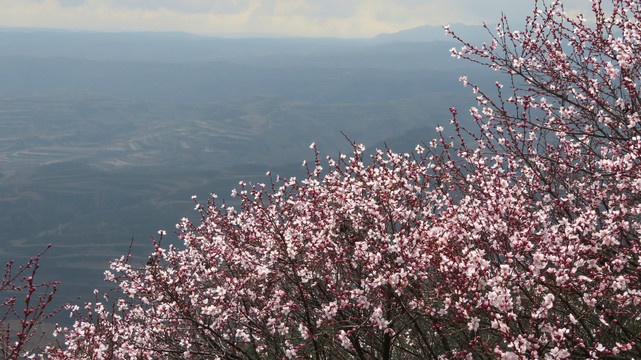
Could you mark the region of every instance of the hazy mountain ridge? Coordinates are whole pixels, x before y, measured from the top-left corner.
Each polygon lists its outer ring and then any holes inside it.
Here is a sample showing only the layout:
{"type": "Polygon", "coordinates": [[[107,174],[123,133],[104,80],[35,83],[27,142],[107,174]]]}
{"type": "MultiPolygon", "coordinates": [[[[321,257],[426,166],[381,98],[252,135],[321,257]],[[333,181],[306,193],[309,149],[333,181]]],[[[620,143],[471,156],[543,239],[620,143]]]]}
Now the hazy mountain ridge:
{"type": "MultiPolygon", "coordinates": [[[[410,42],[425,42],[446,41],[451,40],[451,37],[445,34],[444,26],[435,26],[426,25],[393,33],[388,33],[380,34],[374,37],[375,40],[383,42],[391,42],[395,41],[410,42]]],[[[487,41],[489,35],[482,25],[450,24],[450,29],[458,36],[472,43],[487,41]]]]}
{"type": "MultiPolygon", "coordinates": [[[[293,57],[299,61],[309,57],[352,57],[360,53],[370,53],[373,48],[380,52],[386,46],[393,43],[395,47],[415,48],[417,42],[452,42],[451,38],[445,35],[442,26],[422,26],[390,34],[380,34],[370,39],[310,38],[231,38],[213,37],[177,32],[140,32],[106,33],[83,31],[64,31],[41,29],[0,28],[0,44],[3,56],[46,58],[56,57],[116,61],[193,62],[232,61],[236,63],[251,62],[272,57],[293,57]],[[408,42],[415,44],[402,44],[408,42]]],[[[481,41],[487,37],[481,26],[472,26],[456,24],[451,28],[470,41],[481,41]]]]}

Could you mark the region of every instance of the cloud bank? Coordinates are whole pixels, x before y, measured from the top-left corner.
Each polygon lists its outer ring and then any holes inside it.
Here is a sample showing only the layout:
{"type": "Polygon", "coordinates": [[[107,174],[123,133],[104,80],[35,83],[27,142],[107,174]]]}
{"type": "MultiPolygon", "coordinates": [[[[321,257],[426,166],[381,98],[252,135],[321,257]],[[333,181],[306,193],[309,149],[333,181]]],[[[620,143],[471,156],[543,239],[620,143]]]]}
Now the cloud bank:
{"type": "MultiPolygon", "coordinates": [[[[514,19],[523,18],[530,12],[534,2],[527,0],[447,0],[208,0],[0,0],[0,25],[11,27],[36,27],[107,31],[181,31],[203,34],[279,34],[293,36],[328,37],[369,37],[381,33],[389,33],[424,25],[443,25],[451,23],[478,24],[483,22],[495,23],[503,12],[514,19]]],[[[569,0],[565,2],[568,12],[589,11],[586,0],[569,0]]]]}

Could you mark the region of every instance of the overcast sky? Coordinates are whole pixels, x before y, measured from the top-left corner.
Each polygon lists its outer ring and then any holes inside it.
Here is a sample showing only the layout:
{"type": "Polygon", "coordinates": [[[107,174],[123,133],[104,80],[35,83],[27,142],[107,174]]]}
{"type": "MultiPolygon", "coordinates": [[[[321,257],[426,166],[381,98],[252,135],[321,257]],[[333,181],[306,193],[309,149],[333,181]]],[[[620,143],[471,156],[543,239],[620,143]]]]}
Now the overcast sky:
{"type": "MultiPolygon", "coordinates": [[[[531,11],[534,0],[0,0],[0,26],[17,27],[36,27],[110,31],[181,31],[203,34],[232,34],[236,33],[267,34],[320,37],[370,37],[380,33],[394,32],[427,24],[440,25],[459,23],[469,24],[496,23],[502,11],[514,18],[522,18],[531,11]]],[[[573,13],[579,8],[588,9],[589,0],[565,0],[566,10],[573,13]]]]}

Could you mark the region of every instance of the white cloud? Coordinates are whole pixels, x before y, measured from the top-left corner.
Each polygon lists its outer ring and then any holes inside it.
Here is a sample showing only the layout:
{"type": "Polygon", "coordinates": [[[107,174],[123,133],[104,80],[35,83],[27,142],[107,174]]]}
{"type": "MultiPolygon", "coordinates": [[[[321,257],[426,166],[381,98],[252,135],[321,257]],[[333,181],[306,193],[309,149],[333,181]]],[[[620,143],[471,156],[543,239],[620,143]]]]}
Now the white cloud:
{"type": "MultiPolygon", "coordinates": [[[[384,32],[393,32],[426,24],[439,25],[450,23],[478,24],[484,21],[492,24],[498,20],[502,10],[513,19],[520,19],[530,13],[533,2],[524,0],[447,0],[274,0],[89,0],[0,0],[0,24],[7,26],[44,27],[114,31],[148,30],[153,31],[184,31],[198,33],[276,33],[304,36],[364,37],[384,32]]],[[[584,0],[566,0],[566,8],[571,11],[579,5],[586,9],[584,0]]]]}

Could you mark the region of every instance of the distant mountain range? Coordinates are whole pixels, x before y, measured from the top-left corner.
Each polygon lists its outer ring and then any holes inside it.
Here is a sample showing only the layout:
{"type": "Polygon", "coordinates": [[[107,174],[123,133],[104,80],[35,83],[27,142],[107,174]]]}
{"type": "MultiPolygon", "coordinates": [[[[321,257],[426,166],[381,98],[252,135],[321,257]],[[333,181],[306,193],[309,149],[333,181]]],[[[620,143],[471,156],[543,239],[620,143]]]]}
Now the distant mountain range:
{"type": "MultiPolygon", "coordinates": [[[[423,42],[446,41],[452,41],[451,37],[446,35],[443,26],[434,26],[427,25],[392,33],[380,34],[374,37],[374,40],[386,42],[423,42]]],[[[450,24],[450,30],[460,37],[472,43],[479,42],[488,41],[490,36],[482,25],[478,25],[450,24]]]]}
{"type": "MultiPolygon", "coordinates": [[[[121,61],[197,62],[208,61],[235,61],[245,62],[262,58],[289,55],[295,57],[297,62],[300,57],[325,57],[332,54],[338,54],[348,56],[357,52],[371,53],[371,49],[394,45],[394,52],[404,47],[398,43],[409,42],[413,43],[452,42],[452,38],[445,35],[442,26],[422,26],[416,28],[389,34],[381,34],[369,39],[309,38],[286,37],[274,38],[258,37],[234,38],[211,37],[178,32],[139,32],[107,33],[84,31],[72,31],[29,28],[0,28],[0,56],[39,57],[57,57],[121,61]]],[[[450,26],[452,30],[465,39],[474,42],[488,41],[489,36],[481,26],[472,26],[458,24],[450,26]]]]}

